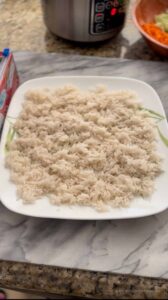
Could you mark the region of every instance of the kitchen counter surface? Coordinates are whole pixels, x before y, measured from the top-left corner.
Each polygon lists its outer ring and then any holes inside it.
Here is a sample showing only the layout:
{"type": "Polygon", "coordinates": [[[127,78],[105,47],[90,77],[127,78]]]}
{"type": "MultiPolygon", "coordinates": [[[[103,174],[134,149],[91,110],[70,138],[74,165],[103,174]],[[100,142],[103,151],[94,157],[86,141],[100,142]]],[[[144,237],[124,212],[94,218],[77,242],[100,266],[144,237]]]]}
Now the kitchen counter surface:
{"type": "MultiPolygon", "coordinates": [[[[105,221],[98,222],[92,221],[87,222],[81,221],[55,220],[32,218],[12,213],[0,204],[0,286],[17,289],[43,293],[94,297],[127,299],[124,297],[164,299],[168,299],[168,234],[167,230],[168,220],[168,212],[166,211],[159,215],[137,220],[105,221]],[[83,269],[88,271],[79,271],[83,269]]],[[[167,79],[168,73],[167,63],[116,59],[54,54],[38,54],[26,52],[15,52],[15,58],[20,76],[21,82],[37,77],[57,75],[87,75],[126,76],[144,80],[154,86],[161,98],[168,117],[167,79]]]]}
{"type": "Polygon", "coordinates": [[[53,52],[71,54],[76,54],[97,56],[106,57],[121,57],[133,59],[156,60],[162,60],[157,55],[153,54],[147,46],[134,25],[131,16],[131,6],[135,0],[130,1],[131,5],[130,6],[125,28],[119,36],[106,42],[92,46],[85,45],[81,45],[66,41],[52,35],[46,28],[43,21],[40,2],[39,0],[1,0],[0,9],[1,13],[0,24],[0,48],[9,47],[13,50],[27,50],[39,52],[53,52]]]}
{"type": "Polygon", "coordinates": [[[56,267],[21,263],[4,262],[0,261],[0,285],[3,284],[3,287],[24,291],[28,291],[31,293],[35,293],[42,294],[47,296],[58,295],[69,297],[75,297],[93,299],[168,299],[168,281],[161,279],[155,279],[132,276],[115,275],[110,273],[82,271],[56,267]]]}

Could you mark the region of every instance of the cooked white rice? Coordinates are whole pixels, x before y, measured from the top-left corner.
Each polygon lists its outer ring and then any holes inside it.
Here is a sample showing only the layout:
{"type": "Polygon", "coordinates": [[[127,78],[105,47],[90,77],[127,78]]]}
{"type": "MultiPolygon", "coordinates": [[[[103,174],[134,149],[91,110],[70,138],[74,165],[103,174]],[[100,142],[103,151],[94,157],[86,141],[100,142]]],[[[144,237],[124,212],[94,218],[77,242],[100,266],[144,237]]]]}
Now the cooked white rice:
{"type": "Polygon", "coordinates": [[[112,92],[103,87],[99,87],[91,91],[84,92],[72,86],[65,86],[55,90],[46,89],[29,91],[26,96],[22,111],[14,126],[18,134],[16,139],[10,145],[6,160],[6,166],[11,170],[11,179],[17,186],[18,195],[26,203],[32,203],[43,196],[48,196],[52,204],[64,204],[69,205],[76,204],[94,207],[99,210],[105,210],[108,206],[117,207],[127,207],[135,196],[150,196],[154,189],[154,180],[161,170],[161,159],[157,152],[156,145],[156,130],[153,122],[148,113],[141,110],[135,94],[130,91],[122,91],[112,92]]]}

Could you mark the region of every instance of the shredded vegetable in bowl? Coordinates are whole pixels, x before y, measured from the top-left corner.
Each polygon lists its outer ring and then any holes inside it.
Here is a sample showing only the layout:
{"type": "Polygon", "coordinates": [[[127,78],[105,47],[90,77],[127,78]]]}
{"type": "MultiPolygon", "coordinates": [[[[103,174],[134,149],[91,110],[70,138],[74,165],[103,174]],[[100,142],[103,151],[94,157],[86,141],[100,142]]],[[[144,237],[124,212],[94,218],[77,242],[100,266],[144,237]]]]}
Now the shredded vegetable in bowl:
{"type": "Polygon", "coordinates": [[[168,33],[168,11],[165,13],[163,13],[155,17],[157,18],[155,18],[157,26],[159,27],[164,31],[168,33]]]}
{"type": "Polygon", "coordinates": [[[168,46],[168,12],[167,12],[160,14],[155,17],[155,22],[151,23],[146,23],[142,25],[143,30],[153,38],[163,44],[168,46]]]}

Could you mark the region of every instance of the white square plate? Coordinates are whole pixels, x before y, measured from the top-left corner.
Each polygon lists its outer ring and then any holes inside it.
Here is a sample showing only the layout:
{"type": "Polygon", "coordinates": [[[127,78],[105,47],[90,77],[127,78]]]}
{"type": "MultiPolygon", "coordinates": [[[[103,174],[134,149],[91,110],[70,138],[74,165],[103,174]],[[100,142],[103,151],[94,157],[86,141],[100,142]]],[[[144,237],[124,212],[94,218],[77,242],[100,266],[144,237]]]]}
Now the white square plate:
{"type": "Polygon", "coordinates": [[[48,77],[31,80],[20,86],[13,97],[4,126],[0,148],[0,172],[1,176],[0,183],[0,198],[3,204],[9,209],[14,212],[30,216],[39,217],[64,219],[85,220],[125,219],[142,217],[160,213],[168,208],[168,127],[164,110],[159,97],[153,88],[144,82],[133,79],[116,77],[81,76],[65,76],[61,77],[48,77]],[[22,204],[22,201],[17,199],[16,190],[16,186],[9,180],[9,170],[6,169],[4,165],[5,155],[5,147],[7,136],[11,122],[14,122],[21,110],[25,92],[30,89],[35,88],[43,88],[45,87],[56,88],[66,84],[74,84],[83,90],[88,89],[100,84],[104,84],[111,90],[118,90],[125,89],[135,91],[140,99],[143,107],[156,112],[156,115],[151,113],[151,116],[158,118],[158,126],[160,133],[160,136],[158,132],[158,148],[164,159],[164,173],[159,176],[156,180],[155,185],[156,188],[152,196],[147,199],[137,198],[132,202],[130,207],[118,209],[111,208],[108,212],[101,213],[89,207],[71,206],[54,206],[50,204],[48,200],[44,198],[31,205],[26,205],[22,204]],[[159,115],[164,116],[159,121],[159,115]]]}

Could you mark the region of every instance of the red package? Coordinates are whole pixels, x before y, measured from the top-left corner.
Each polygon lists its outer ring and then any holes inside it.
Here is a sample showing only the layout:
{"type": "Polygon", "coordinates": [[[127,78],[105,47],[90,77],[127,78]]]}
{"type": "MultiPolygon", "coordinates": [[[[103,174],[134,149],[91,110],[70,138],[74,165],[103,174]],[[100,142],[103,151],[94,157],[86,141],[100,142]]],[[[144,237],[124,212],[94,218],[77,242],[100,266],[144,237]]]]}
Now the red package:
{"type": "Polygon", "coordinates": [[[19,85],[19,78],[13,56],[9,49],[4,49],[4,51],[0,53],[0,133],[3,126],[4,121],[7,111],[9,105],[12,97],[14,93],[19,85]]]}

